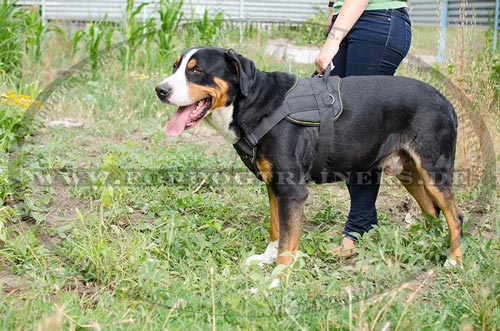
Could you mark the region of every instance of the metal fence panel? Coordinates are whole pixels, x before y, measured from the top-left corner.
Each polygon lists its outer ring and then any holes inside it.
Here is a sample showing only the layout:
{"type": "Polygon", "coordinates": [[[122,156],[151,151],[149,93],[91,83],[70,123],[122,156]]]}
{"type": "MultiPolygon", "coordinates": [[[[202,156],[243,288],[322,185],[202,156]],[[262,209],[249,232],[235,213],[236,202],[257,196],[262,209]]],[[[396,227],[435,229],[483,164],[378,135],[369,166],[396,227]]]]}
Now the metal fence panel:
{"type": "MultiPolygon", "coordinates": [[[[242,19],[252,21],[287,21],[298,22],[303,21],[320,11],[327,12],[327,1],[323,0],[304,1],[296,0],[230,0],[226,1],[218,0],[185,0],[183,8],[186,17],[201,16],[207,8],[211,16],[220,11],[224,11],[224,17],[228,19],[242,19]]],[[[126,0],[89,0],[85,1],[67,0],[19,0],[18,3],[29,5],[33,4],[44,5],[44,15],[46,19],[75,20],[94,20],[106,18],[111,21],[118,21],[122,19],[126,4],[126,0]]],[[[472,23],[483,28],[493,21],[495,5],[495,0],[469,0],[464,7],[461,0],[448,0],[448,24],[472,23]]],[[[440,0],[409,0],[410,14],[414,25],[439,25],[439,12],[440,0]]],[[[140,18],[157,17],[155,11],[158,5],[158,0],[145,1],[135,0],[136,6],[144,2],[151,3],[144,8],[140,18]]]]}
{"type": "MultiPolygon", "coordinates": [[[[448,0],[448,24],[454,25],[461,24],[472,24],[479,27],[486,27],[494,20],[495,0],[468,0],[467,2],[460,0],[448,0]]],[[[440,19],[440,12],[439,8],[442,1],[436,0],[409,0],[410,14],[414,25],[429,25],[438,26],[440,19]]]]}

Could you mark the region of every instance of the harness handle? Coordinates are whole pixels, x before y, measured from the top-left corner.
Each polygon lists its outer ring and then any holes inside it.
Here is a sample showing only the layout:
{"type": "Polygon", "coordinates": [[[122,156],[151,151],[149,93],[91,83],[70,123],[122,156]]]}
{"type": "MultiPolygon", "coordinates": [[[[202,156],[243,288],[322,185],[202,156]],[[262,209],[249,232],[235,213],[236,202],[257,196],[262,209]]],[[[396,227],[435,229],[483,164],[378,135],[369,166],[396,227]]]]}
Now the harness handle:
{"type": "Polygon", "coordinates": [[[312,77],[316,77],[321,78],[327,83],[332,70],[332,68],[331,64],[328,64],[325,70],[324,74],[320,74],[316,71],[310,76],[312,77]]]}
{"type": "Polygon", "coordinates": [[[332,69],[332,68],[331,64],[328,64],[325,70],[325,72],[322,77],[325,82],[326,83],[327,83],[331,73],[332,69]]]}

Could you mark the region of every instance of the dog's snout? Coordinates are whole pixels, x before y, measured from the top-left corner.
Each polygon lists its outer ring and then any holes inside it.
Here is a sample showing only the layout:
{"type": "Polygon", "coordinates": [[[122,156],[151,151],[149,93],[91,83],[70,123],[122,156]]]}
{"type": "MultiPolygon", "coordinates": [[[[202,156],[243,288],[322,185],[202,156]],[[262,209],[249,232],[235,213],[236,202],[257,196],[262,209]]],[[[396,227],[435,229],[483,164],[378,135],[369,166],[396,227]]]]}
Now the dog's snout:
{"type": "Polygon", "coordinates": [[[168,84],[164,83],[157,86],[156,86],[155,90],[157,94],[158,97],[163,101],[168,100],[172,93],[172,89],[168,84]]]}

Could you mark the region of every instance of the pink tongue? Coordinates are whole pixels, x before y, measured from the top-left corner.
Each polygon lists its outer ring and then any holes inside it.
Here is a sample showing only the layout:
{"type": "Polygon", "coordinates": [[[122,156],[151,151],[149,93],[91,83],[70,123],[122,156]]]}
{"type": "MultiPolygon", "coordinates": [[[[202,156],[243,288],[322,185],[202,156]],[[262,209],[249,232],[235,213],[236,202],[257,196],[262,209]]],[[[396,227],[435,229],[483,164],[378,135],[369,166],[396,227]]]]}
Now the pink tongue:
{"type": "Polygon", "coordinates": [[[167,136],[174,137],[180,135],[184,130],[190,114],[195,106],[191,105],[189,106],[179,107],[178,111],[171,117],[166,127],[166,132],[167,136]]]}

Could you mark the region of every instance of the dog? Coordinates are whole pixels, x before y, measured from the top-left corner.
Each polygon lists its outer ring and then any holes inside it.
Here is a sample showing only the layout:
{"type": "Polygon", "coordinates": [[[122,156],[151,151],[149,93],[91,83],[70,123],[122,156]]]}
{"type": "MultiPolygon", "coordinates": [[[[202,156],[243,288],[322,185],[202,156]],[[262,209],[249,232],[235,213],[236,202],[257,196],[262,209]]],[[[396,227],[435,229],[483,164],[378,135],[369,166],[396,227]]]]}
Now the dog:
{"type": "Polygon", "coordinates": [[[267,186],[270,209],[270,241],[265,252],[250,257],[246,262],[255,260],[264,263],[290,264],[294,253],[298,248],[305,202],[308,196],[307,184],[313,180],[319,183],[336,181],[364,172],[379,170],[395,175],[415,199],[424,213],[437,218],[442,211],[449,227],[450,247],[448,262],[453,265],[462,264],[462,251],[461,247],[463,215],[458,208],[452,187],[457,131],[457,116],[451,103],[430,85],[412,78],[388,76],[353,76],[339,79],[331,77],[300,78],[285,72],[265,72],[257,69],[252,61],[230,49],[210,47],[199,47],[186,50],[173,64],[173,73],[156,86],[156,93],[161,102],[179,107],[166,126],[167,136],[176,136],[203,121],[216,130],[235,147],[245,163],[267,186]],[[308,98],[325,109],[310,109],[301,95],[295,95],[293,101],[287,99],[298,84],[319,86],[323,91],[309,93],[308,98]],[[305,120],[298,120],[290,112],[289,107],[295,107],[294,112],[308,115],[305,120]],[[333,119],[329,114],[328,105],[337,105],[340,109],[333,119]],[[329,87],[332,80],[339,88],[332,92],[329,87]],[[274,119],[287,103],[288,111],[274,119]]]}

